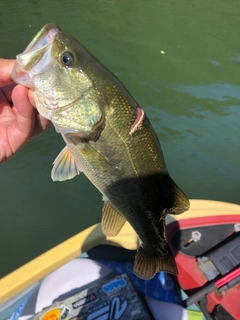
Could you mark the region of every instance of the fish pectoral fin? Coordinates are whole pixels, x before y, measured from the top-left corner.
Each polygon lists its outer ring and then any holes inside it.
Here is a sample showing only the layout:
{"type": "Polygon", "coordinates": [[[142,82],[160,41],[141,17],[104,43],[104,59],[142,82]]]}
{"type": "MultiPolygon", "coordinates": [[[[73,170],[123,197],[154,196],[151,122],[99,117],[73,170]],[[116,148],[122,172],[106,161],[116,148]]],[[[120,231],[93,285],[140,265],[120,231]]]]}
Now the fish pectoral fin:
{"type": "Polygon", "coordinates": [[[112,237],[116,236],[120,231],[126,221],[125,217],[114,208],[109,202],[105,200],[102,212],[102,221],[101,219],[102,230],[105,235],[112,237]]]}
{"type": "Polygon", "coordinates": [[[59,154],[53,163],[53,167],[52,169],[51,176],[53,181],[63,181],[74,178],[77,174],[78,175],[81,171],[67,145],[64,148],[59,154]]]}
{"type": "Polygon", "coordinates": [[[141,247],[139,247],[138,251],[135,258],[134,269],[134,273],[140,278],[145,280],[149,280],[154,277],[156,273],[162,271],[176,275],[178,274],[176,263],[172,255],[169,253],[165,255],[161,256],[157,256],[147,252],[141,247]]]}

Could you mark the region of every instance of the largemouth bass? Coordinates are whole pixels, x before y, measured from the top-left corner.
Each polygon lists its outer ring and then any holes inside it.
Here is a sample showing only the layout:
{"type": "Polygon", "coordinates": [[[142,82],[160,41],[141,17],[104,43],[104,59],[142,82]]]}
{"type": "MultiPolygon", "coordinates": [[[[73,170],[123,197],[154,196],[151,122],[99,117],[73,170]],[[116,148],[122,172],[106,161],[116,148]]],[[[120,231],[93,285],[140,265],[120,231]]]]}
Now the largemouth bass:
{"type": "Polygon", "coordinates": [[[170,214],[179,214],[189,209],[189,201],[171,178],[168,173],[159,141],[143,109],[139,106],[120,81],[76,40],[62,33],[59,27],[54,24],[47,24],[35,37],[23,53],[18,55],[12,74],[13,80],[34,90],[36,106],[40,114],[51,121],[66,143],[65,147],[56,158],[52,171],[52,180],[59,181],[70,179],[83,172],[102,194],[104,203],[102,215],[102,231],[109,236],[116,236],[127,220],[136,232],[140,240],[140,244],[135,258],[134,271],[136,275],[143,279],[150,279],[159,271],[165,271],[177,275],[177,266],[167,243],[165,227],[165,215],[170,214]]]}

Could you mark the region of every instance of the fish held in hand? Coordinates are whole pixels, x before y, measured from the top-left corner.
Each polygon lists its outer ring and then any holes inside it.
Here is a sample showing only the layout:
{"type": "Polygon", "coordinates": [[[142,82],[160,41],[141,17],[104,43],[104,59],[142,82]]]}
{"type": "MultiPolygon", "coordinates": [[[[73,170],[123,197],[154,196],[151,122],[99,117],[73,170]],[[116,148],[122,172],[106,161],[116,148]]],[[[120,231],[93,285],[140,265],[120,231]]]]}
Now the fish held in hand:
{"type": "Polygon", "coordinates": [[[135,259],[134,270],[135,274],[143,279],[150,279],[159,271],[165,271],[177,275],[177,267],[167,242],[165,226],[165,215],[170,214],[179,214],[189,209],[189,202],[184,194],[173,181],[168,173],[159,141],[144,111],[137,103],[118,79],[77,41],[69,36],[62,33],[58,26],[54,24],[47,24],[35,37],[23,53],[18,55],[12,74],[14,81],[33,89],[35,97],[36,106],[40,114],[51,121],[64,140],[66,145],[54,162],[52,173],[52,180],[62,181],[70,179],[83,172],[102,194],[104,203],[102,217],[102,228],[104,233],[109,236],[116,236],[127,220],[136,232],[141,242],[135,259]]]}

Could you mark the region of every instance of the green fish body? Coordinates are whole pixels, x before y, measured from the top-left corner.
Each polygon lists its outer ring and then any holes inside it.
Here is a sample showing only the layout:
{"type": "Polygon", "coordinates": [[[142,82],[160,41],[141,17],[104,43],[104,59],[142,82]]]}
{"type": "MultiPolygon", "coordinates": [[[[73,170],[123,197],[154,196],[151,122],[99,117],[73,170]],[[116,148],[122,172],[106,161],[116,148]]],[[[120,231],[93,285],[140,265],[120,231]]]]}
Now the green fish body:
{"type": "Polygon", "coordinates": [[[49,24],[42,29],[22,54],[17,56],[17,61],[12,73],[14,81],[32,88],[35,92],[35,100],[38,111],[53,123],[57,131],[62,134],[66,146],[55,160],[52,172],[52,180],[59,181],[71,179],[82,171],[102,194],[104,202],[102,220],[102,228],[104,233],[109,236],[116,236],[127,220],[136,232],[140,240],[140,245],[135,259],[134,270],[135,274],[143,279],[150,279],[159,271],[165,271],[177,275],[177,266],[167,243],[165,225],[165,215],[170,214],[179,214],[189,209],[189,201],[171,178],[168,173],[159,141],[145,113],[116,77],[109,71],[79,43],[70,37],[63,34],[55,24],[49,24]]]}

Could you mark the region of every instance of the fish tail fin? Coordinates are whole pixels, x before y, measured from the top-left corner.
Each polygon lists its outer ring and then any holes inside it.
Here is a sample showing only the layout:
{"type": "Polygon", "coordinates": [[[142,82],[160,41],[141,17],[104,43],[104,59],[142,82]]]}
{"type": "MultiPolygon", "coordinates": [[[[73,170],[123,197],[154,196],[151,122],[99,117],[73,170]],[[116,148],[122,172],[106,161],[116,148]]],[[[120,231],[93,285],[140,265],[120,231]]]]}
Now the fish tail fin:
{"type": "Polygon", "coordinates": [[[157,256],[146,251],[141,247],[139,247],[138,251],[135,258],[134,269],[134,273],[140,278],[145,280],[149,280],[154,277],[156,273],[162,271],[176,275],[178,274],[177,266],[175,261],[171,253],[170,252],[162,256],[158,255],[157,256]]]}

